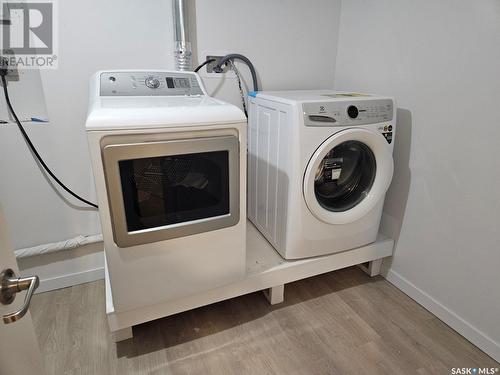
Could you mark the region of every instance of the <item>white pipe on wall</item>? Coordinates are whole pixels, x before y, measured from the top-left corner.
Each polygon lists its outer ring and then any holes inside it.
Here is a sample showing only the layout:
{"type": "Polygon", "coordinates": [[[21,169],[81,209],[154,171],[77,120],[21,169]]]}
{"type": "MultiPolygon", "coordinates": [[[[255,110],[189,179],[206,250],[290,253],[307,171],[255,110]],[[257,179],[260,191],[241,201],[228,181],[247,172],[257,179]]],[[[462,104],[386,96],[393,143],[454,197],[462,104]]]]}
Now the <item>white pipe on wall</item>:
{"type": "Polygon", "coordinates": [[[23,258],[38,255],[46,254],[54,252],[72,249],[93,243],[100,242],[102,241],[102,234],[98,234],[94,235],[80,235],[73,238],[53,243],[38,245],[33,247],[18,249],[14,251],[16,258],[23,258]]]}

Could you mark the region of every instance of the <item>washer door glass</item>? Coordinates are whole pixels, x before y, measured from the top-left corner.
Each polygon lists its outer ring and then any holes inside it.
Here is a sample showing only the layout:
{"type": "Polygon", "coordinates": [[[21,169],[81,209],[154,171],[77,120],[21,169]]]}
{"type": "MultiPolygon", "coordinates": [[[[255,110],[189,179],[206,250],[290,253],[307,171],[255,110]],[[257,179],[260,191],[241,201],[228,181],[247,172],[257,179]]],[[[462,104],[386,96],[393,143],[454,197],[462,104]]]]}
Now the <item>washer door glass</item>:
{"type": "Polygon", "coordinates": [[[339,144],[328,151],[316,170],[314,182],[314,190],[316,198],[322,207],[329,211],[336,212],[341,212],[349,210],[361,202],[369,193],[375,179],[376,173],[376,162],[375,157],[371,149],[365,144],[359,141],[351,140],[339,144]]]}
{"type": "Polygon", "coordinates": [[[318,147],[311,157],[304,174],[303,191],[305,202],[312,214],[322,221],[329,224],[348,224],[360,219],[369,213],[383,198],[392,179],[393,167],[392,150],[386,139],[379,133],[364,128],[350,128],[338,132],[329,137],[318,147]]]}

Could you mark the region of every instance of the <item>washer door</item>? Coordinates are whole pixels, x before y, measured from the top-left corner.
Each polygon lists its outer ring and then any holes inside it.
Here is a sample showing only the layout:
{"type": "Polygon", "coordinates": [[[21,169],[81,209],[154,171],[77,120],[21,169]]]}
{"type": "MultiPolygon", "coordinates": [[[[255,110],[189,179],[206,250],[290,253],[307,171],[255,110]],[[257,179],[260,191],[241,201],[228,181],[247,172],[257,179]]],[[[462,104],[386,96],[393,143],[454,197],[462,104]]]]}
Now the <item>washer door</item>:
{"type": "Polygon", "coordinates": [[[312,156],[305,172],[303,189],[305,201],[310,211],[319,219],[330,224],[345,224],[353,222],[361,218],[374,208],[377,203],[383,198],[391,182],[393,171],[393,158],[386,141],[382,135],[365,129],[357,128],[351,128],[337,133],[322,143],[312,156]]]}

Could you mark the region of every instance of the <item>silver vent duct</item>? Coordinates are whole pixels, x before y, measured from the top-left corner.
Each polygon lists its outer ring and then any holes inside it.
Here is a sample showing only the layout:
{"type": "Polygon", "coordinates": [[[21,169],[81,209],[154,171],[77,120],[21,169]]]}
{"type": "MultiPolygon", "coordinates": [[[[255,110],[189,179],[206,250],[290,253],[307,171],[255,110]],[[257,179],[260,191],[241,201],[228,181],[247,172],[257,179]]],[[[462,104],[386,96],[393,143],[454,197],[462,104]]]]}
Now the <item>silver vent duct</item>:
{"type": "Polygon", "coordinates": [[[192,70],[192,58],[191,41],[189,31],[188,0],[172,0],[173,8],[174,41],[174,50],[176,69],[182,71],[188,71],[192,70]]]}

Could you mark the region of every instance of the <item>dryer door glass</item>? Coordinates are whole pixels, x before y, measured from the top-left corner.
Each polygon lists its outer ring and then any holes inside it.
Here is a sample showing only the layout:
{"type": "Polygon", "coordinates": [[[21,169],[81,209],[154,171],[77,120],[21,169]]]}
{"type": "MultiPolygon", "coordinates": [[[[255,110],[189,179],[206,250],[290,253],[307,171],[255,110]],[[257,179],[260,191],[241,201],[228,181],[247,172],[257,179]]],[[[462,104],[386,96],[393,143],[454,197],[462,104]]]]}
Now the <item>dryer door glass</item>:
{"type": "Polygon", "coordinates": [[[119,161],[119,165],[125,210],[127,226],[129,232],[229,214],[229,158],[228,151],[209,152],[135,159],[119,161]]]}
{"type": "Polygon", "coordinates": [[[336,212],[341,212],[349,210],[361,202],[368,194],[373,184],[376,173],[376,164],[375,157],[371,149],[365,144],[359,141],[352,140],[341,143],[330,150],[322,160],[315,173],[314,186],[314,190],[316,198],[322,207],[329,211],[336,212]]]}

